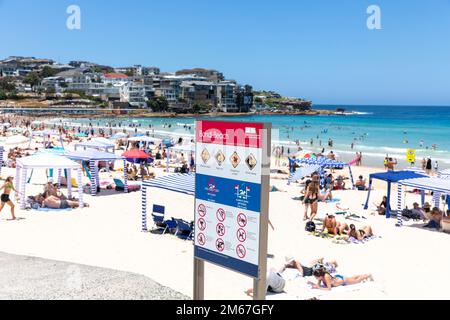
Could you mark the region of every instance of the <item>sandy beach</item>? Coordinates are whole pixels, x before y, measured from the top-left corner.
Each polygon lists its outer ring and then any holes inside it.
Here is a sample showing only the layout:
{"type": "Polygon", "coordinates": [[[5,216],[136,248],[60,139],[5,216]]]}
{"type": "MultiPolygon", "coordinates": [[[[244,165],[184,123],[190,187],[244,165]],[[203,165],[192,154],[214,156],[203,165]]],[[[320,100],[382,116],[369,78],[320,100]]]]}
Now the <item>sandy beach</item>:
{"type": "MultiPolygon", "coordinates": [[[[433,278],[432,271],[437,266],[444,270],[450,267],[450,260],[445,256],[443,248],[450,244],[449,234],[421,228],[422,223],[408,222],[401,228],[395,227],[396,220],[374,215],[362,209],[368,192],[354,190],[336,191],[332,193],[338,202],[320,203],[318,218],[323,218],[326,214],[340,211],[336,206],[348,208],[350,212],[366,218],[351,220],[338,216],[338,220],[362,226],[370,225],[379,238],[364,244],[338,244],[329,239],[318,238],[310,235],[304,230],[303,205],[292,198],[299,196],[301,188],[296,184],[287,185],[287,180],[272,179],[272,184],[288,192],[275,192],[270,194],[270,218],[275,228],[269,232],[268,268],[280,268],[285,262],[285,257],[293,256],[305,264],[316,258],[336,259],[339,264],[339,272],[348,276],[366,273],[372,273],[376,281],[352,287],[339,288],[328,292],[313,290],[307,287],[305,278],[288,281],[284,294],[268,296],[268,299],[309,299],[314,297],[324,299],[447,299],[446,285],[450,283],[450,277],[445,274],[439,276],[439,281],[433,278]]],[[[193,275],[193,243],[181,240],[172,235],[160,235],[141,232],[141,192],[125,193],[115,192],[94,197],[85,194],[85,200],[91,207],[67,212],[17,211],[18,221],[8,221],[10,208],[6,207],[1,214],[0,227],[0,251],[11,254],[29,256],[141,274],[188,297],[192,297],[193,275]]],[[[252,280],[248,278],[206,263],[206,275],[205,294],[207,299],[250,299],[243,292],[252,286],[252,280]]],[[[152,203],[166,206],[167,216],[193,221],[194,217],[194,197],[157,189],[149,189],[149,208],[152,203]]],[[[44,171],[35,174],[26,194],[33,195],[42,192],[46,179],[44,171]]],[[[386,183],[375,182],[371,202],[379,202],[386,191],[386,183]]],[[[354,167],[354,176],[363,175],[366,179],[370,173],[383,171],[377,168],[363,167],[354,167]]],[[[408,194],[405,201],[409,206],[420,199],[418,195],[408,194]]],[[[1,175],[3,180],[9,175],[15,175],[15,169],[3,168],[1,175]]],[[[156,176],[165,176],[164,170],[156,168],[156,176]]],[[[394,209],[396,199],[391,199],[394,209]]],[[[429,195],[427,201],[432,201],[429,195]]]]}

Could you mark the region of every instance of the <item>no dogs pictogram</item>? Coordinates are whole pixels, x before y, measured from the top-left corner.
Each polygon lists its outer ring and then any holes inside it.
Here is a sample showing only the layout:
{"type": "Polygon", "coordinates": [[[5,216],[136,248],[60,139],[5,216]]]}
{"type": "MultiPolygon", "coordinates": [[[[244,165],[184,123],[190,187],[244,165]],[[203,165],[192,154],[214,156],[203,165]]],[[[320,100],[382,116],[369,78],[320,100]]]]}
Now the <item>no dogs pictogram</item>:
{"type": "Polygon", "coordinates": [[[198,213],[201,217],[205,217],[206,213],[206,209],[205,205],[201,204],[200,204],[198,208],[198,213]]]}
{"type": "Polygon", "coordinates": [[[219,236],[222,237],[225,235],[226,229],[225,231],[225,226],[221,223],[219,223],[216,227],[216,231],[219,236]]]}
{"type": "Polygon", "coordinates": [[[223,240],[219,238],[220,239],[217,239],[216,243],[216,247],[219,252],[223,252],[225,248],[225,244],[223,240]]]}
{"type": "Polygon", "coordinates": [[[198,221],[198,228],[202,231],[204,231],[206,228],[206,221],[202,218],[201,217],[198,221]]]}
{"type": "Polygon", "coordinates": [[[246,254],[246,250],[244,246],[242,245],[238,245],[236,249],[236,254],[237,252],[238,257],[242,259],[245,258],[246,254]]]}
{"type": "Polygon", "coordinates": [[[219,209],[217,212],[216,217],[217,215],[217,219],[221,222],[224,222],[226,218],[226,214],[224,210],[223,209],[219,209]]]}
{"type": "Polygon", "coordinates": [[[247,223],[247,218],[245,214],[241,213],[238,216],[237,221],[240,227],[242,228],[246,227],[247,223]]]}
{"type": "Polygon", "coordinates": [[[247,238],[247,236],[246,231],[242,229],[238,229],[237,233],[237,237],[240,242],[245,242],[247,238]]]}
{"type": "Polygon", "coordinates": [[[201,246],[204,246],[206,242],[206,238],[204,234],[202,233],[200,233],[197,237],[198,244],[201,246]]]}

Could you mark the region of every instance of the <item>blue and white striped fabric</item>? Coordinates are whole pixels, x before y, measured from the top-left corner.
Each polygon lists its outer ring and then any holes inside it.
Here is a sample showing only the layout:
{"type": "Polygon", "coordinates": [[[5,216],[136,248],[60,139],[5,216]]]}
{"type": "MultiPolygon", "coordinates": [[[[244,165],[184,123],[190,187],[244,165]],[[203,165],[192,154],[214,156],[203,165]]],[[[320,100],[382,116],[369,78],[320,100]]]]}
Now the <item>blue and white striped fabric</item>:
{"type": "Polygon", "coordinates": [[[143,187],[148,188],[150,187],[164,189],[172,191],[191,195],[195,195],[195,174],[191,173],[189,174],[177,174],[161,177],[156,179],[143,182],[143,187]]]}
{"type": "Polygon", "coordinates": [[[437,178],[419,178],[415,179],[404,180],[399,182],[402,185],[415,188],[422,190],[426,190],[433,191],[436,193],[446,194],[450,194],[450,180],[437,178]]]}
{"type": "Polygon", "coordinates": [[[290,174],[289,180],[289,184],[295,181],[297,181],[302,179],[305,177],[309,176],[313,173],[316,172],[320,172],[318,171],[322,168],[318,165],[304,165],[301,167],[296,169],[296,172],[290,174]]]}
{"type": "Polygon", "coordinates": [[[348,164],[334,160],[329,159],[325,157],[321,157],[317,158],[314,158],[296,159],[296,162],[300,164],[317,165],[321,166],[322,168],[333,169],[342,169],[347,166],[348,166],[348,164]]]}
{"type": "Polygon", "coordinates": [[[439,178],[446,179],[450,179],[450,169],[448,169],[446,170],[440,171],[438,174],[439,178]]]}

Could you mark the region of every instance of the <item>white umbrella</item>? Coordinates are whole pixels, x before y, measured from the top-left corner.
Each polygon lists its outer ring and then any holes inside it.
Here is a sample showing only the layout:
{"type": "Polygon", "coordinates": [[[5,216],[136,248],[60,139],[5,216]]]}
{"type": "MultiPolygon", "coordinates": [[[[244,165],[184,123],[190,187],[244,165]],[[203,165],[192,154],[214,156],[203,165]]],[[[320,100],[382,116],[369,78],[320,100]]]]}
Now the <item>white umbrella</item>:
{"type": "Polygon", "coordinates": [[[34,121],[30,124],[35,125],[40,125],[43,123],[40,121],[34,121]]]}
{"type": "Polygon", "coordinates": [[[18,145],[23,144],[29,142],[29,139],[24,136],[20,135],[18,135],[9,137],[5,140],[5,144],[8,145],[18,145]]]}
{"type": "Polygon", "coordinates": [[[24,130],[23,128],[17,127],[14,127],[10,128],[6,131],[15,132],[13,131],[19,132],[23,132],[24,130]]]}
{"type": "Polygon", "coordinates": [[[0,126],[5,127],[9,127],[7,128],[11,127],[11,124],[9,123],[2,123],[0,126]]]}
{"type": "Polygon", "coordinates": [[[123,139],[128,137],[128,135],[122,132],[121,132],[114,134],[112,137],[112,139],[123,139]]]}

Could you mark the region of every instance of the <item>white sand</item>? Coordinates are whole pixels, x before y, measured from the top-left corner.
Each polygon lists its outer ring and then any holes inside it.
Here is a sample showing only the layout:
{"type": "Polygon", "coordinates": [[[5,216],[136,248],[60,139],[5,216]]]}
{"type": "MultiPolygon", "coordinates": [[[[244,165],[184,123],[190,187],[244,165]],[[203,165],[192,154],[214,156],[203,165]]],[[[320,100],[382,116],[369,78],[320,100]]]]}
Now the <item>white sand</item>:
{"type": "MultiPolygon", "coordinates": [[[[336,291],[328,295],[319,294],[322,299],[449,299],[447,288],[450,284],[450,277],[446,271],[450,269],[450,262],[446,250],[450,243],[450,235],[412,227],[395,228],[395,219],[387,220],[382,217],[370,215],[362,209],[367,193],[356,191],[340,191],[333,194],[341,200],[342,206],[351,208],[351,212],[365,215],[369,218],[362,223],[356,222],[357,226],[369,224],[381,238],[363,245],[337,245],[326,239],[316,238],[304,232],[303,211],[301,203],[291,199],[299,194],[300,188],[296,186],[286,186],[286,181],[274,180],[273,184],[289,191],[288,193],[270,193],[270,217],[276,229],[269,234],[269,253],[275,257],[268,260],[268,266],[279,268],[284,262],[285,256],[292,255],[304,263],[319,257],[338,259],[340,273],[348,276],[365,273],[373,273],[376,281],[353,291],[336,291]]],[[[19,211],[17,216],[27,218],[21,221],[9,222],[9,209],[5,208],[1,214],[0,227],[0,251],[139,273],[149,277],[186,295],[192,296],[193,260],[193,245],[170,235],[161,236],[141,232],[141,192],[127,194],[120,193],[96,197],[84,196],[91,208],[62,213],[43,213],[35,211],[19,211]]],[[[232,272],[206,264],[206,299],[245,299],[244,290],[252,287],[252,280],[232,272]]],[[[168,216],[193,220],[193,197],[160,190],[150,190],[150,202],[165,205],[168,216]]],[[[286,286],[287,294],[279,298],[307,298],[311,293],[305,289],[301,281],[292,281],[286,286]]],[[[376,182],[371,202],[380,200],[384,192],[385,184],[376,182]]],[[[320,216],[338,211],[333,204],[320,204],[320,216]]],[[[366,176],[374,169],[366,168],[356,168],[355,177],[362,173],[366,176]]],[[[418,196],[408,194],[407,201],[409,205],[418,200],[418,196]]],[[[41,190],[42,186],[29,186],[30,193],[34,194],[41,190]]],[[[15,174],[13,169],[3,169],[2,176],[6,177],[8,173],[15,174]]],[[[36,174],[35,182],[44,182],[41,175],[36,174]]],[[[395,187],[391,206],[396,207],[395,187]]]]}

